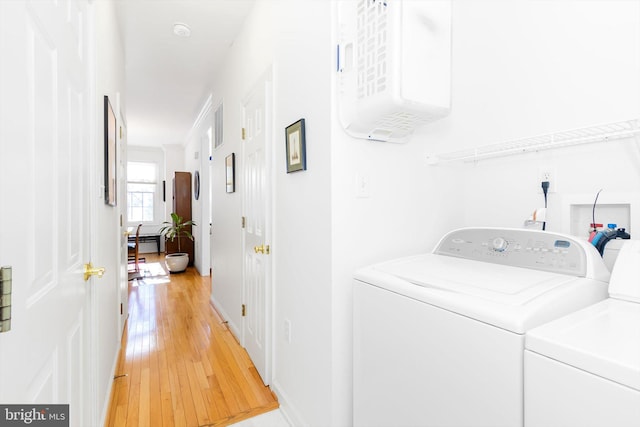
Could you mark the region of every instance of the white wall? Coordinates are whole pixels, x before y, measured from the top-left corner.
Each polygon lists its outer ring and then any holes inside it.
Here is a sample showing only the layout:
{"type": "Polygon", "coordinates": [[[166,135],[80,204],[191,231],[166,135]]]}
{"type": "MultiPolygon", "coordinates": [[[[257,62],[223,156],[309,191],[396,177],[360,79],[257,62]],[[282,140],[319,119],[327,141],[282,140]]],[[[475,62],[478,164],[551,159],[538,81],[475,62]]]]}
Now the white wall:
{"type": "Polygon", "coordinates": [[[638,148],[627,142],[615,143],[492,160],[477,164],[427,165],[427,153],[452,151],[517,138],[640,116],[640,10],[638,1],[595,1],[537,2],[519,0],[509,1],[454,2],[453,15],[452,111],[449,117],[420,129],[407,144],[372,143],[346,136],[335,115],[335,75],[332,2],[300,1],[258,1],[214,86],[214,97],[225,101],[225,144],[214,153],[214,266],[212,299],[223,308],[233,330],[240,330],[241,266],[240,193],[224,194],[224,156],[239,151],[240,102],[255,81],[272,63],[274,79],[274,118],[276,151],[274,265],[274,389],[295,425],[351,425],[352,273],[361,265],[430,250],[446,230],[467,225],[520,226],[533,209],[541,205],[537,168],[551,166],[556,171],[558,192],[550,195],[550,229],[561,229],[553,216],[562,214],[559,200],[582,192],[593,196],[600,187],[613,188],[624,197],[638,198],[638,148]],[[303,116],[307,121],[308,171],[287,175],[284,170],[283,128],[303,116]],[[369,178],[369,198],[356,198],[356,175],[369,178]],[[283,320],[292,321],[292,343],[283,341],[283,320]]]}
{"type": "MultiPolygon", "coordinates": [[[[453,149],[463,146],[475,146],[640,117],[640,1],[502,2],[479,2],[463,2],[455,8],[454,22],[459,30],[454,39],[454,59],[453,66],[454,110],[448,121],[452,128],[441,140],[453,149]]],[[[549,203],[548,229],[566,232],[569,218],[564,217],[562,205],[576,195],[585,194],[580,199],[590,203],[599,189],[604,189],[602,196],[622,192],[633,198],[632,193],[640,191],[638,176],[638,147],[626,141],[604,143],[491,160],[449,169],[457,171],[450,184],[451,189],[462,187],[464,192],[460,208],[466,215],[461,225],[483,224],[520,227],[535,208],[543,205],[537,169],[548,168],[556,172],[549,203]]]]}
{"type": "Polygon", "coordinates": [[[274,246],[277,256],[274,260],[275,278],[274,347],[275,351],[274,388],[282,397],[295,425],[333,425],[333,396],[331,324],[331,246],[332,242],[331,223],[332,202],[331,197],[331,73],[335,51],[331,38],[332,7],[330,2],[306,1],[283,2],[283,8],[274,12],[274,23],[276,30],[274,60],[275,80],[274,113],[276,174],[275,183],[275,229],[274,246]],[[286,175],[285,158],[284,128],[301,118],[305,118],[307,170],[286,175]],[[285,319],[291,323],[291,343],[286,341],[283,334],[285,319]]]}
{"type": "MultiPolygon", "coordinates": [[[[92,316],[93,326],[92,332],[97,352],[94,366],[98,405],[98,420],[102,424],[105,419],[120,342],[119,312],[120,294],[119,277],[122,243],[120,231],[120,214],[124,213],[125,197],[119,193],[117,208],[103,204],[103,197],[93,202],[96,207],[94,214],[96,236],[92,236],[92,263],[107,268],[104,277],[96,281],[96,286],[92,288],[93,311],[92,316]]],[[[103,183],[104,151],[103,117],[104,119],[103,96],[108,95],[116,116],[118,127],[122,125],[125,114],[126,98],[124,94],[124,54],[113,1],[93,2],[95,22],[95,70],[96,74],[95,87],[96,142],[95,177],[96,183],[103,183]]],[[[118,159],[119,181],[123,179],[124,159],[118,159]]],[[[118,144],[123,142],[118,137],[118,144]]]]}
{"type": "Polygon", "coordinates": [[[210,265],[209,207],[209,197],[208,193],[209,183],[209,141],[207,133],[212,126],[212,118],[210,97],[202,109],[201,115],[191,130],[186,142],[184,150],[185,166],[184,171],[191,172],[192,176],[192,219],[198,225],[191,230],[194,236],[195,254],[194,266],[202,275],[209,275],[210,265]],[[195,171],[200,173],[200,196],[198,200],[195,199],[195,171]]]}

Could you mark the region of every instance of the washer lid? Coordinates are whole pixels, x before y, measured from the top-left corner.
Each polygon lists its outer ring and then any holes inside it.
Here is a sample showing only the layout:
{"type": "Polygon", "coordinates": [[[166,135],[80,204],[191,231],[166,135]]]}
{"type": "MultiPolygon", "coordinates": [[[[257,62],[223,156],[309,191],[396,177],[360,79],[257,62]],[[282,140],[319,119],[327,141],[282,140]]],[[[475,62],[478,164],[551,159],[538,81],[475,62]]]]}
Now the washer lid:
{"type": "Polygon", "coordinates": [[[530,329],[607,298],[607,283],[589,279],[545,271],[496,264],[435,254],[423,254],[365,267],[355,272],[354,279],[423,302],[521,335],[530,329]]]}
{"type": "Polygon", "coordinates": [[[443,290],[452,293],[473,296],[488,301],[513,306],[521,306],[565,283],[573,281],[575,277],[543,271],[495,264],[478,261],[431,254],[426,254],[375,265],[374,269],[423,287],[443,290]]]}
{"type": "Polygon", "coordinates": [[[640,304],[611,298],[529,331],[526,336],[526,348],[537,353],[640,391],[640,304]]]}

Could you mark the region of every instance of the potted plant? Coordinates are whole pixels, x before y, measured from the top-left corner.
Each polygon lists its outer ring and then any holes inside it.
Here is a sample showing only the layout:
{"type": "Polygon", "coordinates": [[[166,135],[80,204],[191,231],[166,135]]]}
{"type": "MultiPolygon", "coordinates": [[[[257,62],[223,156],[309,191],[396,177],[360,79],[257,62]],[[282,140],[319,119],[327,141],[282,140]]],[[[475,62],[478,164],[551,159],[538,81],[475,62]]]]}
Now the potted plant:
{"type": "Polygon", "coordinates": [[[193,236],[187,228],[191,226],[196,226],[197,224],[193,220],[186,221],[175,213],[173,212],[169,215],[171,215],[172,222],[165,221],[159,231],[160,234],[164,234],[166,238],[172,241],[172,242],[177,238],[178,253],[167,254],[165,258],[165,264],[171,273],[176,273],[185,271],[189,261],[189,254],[181,252],[181,238],[185,237],[193,241],[193,236]]]}

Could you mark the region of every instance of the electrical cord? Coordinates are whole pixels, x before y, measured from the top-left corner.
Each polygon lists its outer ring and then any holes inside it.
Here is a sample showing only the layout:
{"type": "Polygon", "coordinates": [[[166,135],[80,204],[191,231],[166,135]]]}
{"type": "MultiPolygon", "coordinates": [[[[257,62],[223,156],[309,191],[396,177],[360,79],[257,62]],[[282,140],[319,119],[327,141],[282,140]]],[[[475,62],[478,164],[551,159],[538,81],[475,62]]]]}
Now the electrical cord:
{"type": "Polygon", "coordinates": [[[593,232],[596,232],[597,230],[595,219],[595,211],[597,202],[599,195],[603,189],[600,189],[597,193],[593,204],[592,211],[592,222],[593,232]]]}
{"type": "MultiPolygon", "coordinates": [[[[545,211],[546,211],[547,205],[547,197],[549,186],[549,181],[542,181],[541,184],[542,189],[544,196],[544,203],[545,211]]],[[[543,220],[542,229],[543,231],[546,230],[546,221],[544,221],[543,220]]],[[[546,212],[545,213],[545,220],[546,220],[546,212]]]]}

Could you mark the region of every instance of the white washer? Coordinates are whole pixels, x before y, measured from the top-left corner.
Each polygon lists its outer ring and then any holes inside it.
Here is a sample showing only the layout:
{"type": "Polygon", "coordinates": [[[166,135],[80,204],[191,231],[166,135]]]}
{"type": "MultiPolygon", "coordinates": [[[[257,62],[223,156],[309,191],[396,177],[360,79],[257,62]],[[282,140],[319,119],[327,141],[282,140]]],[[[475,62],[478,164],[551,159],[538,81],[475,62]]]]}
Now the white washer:
{"type": "Polygon", "coordinates": [[[433,253],[404,258],[364,268],[355,273],[354,290],[354,342],[353,413],[355,426],[468,426],[523,426],[523,357],[525,332],[532,328],[602,300],[606,297],[609,274],[594,246],[568,236],[532,230],[485,228],[469,228],[454,231],[444,236],[433,253]]]}
{"type": "Polygon", "coordinates": [[[610,298],[530,331],[526,337],[525,366],[525,426],[530,427],[555,425],[570,427],[612,427],[640,426],[640,241],[625,241],[612,272],[609,288],[610,298]]]}

